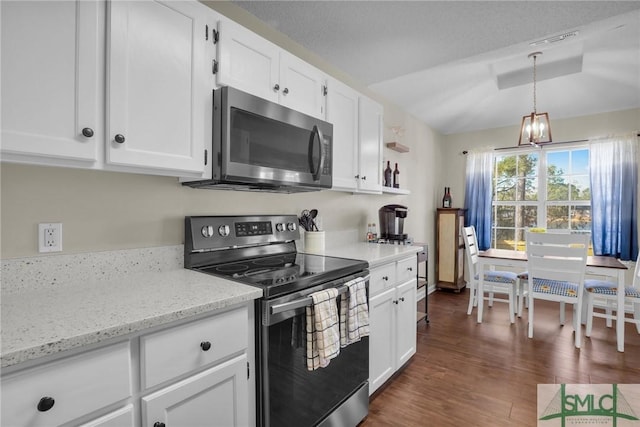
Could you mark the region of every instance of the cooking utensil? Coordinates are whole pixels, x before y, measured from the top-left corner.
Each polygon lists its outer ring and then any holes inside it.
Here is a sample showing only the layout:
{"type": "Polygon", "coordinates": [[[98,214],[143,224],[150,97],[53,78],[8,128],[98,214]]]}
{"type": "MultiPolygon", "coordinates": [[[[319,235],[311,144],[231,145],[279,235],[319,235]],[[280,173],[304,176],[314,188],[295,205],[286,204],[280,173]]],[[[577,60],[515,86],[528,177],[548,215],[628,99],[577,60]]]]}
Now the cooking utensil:
{"type": "Polygon", "coordinates": [[[312,221],[312,226],[315,231],[319,231],[317,226],[315,222],[316,216],[317,218],[318,211],[317,209],[313,209],[309,211],[312,221]]]}
{"type": "Polygon", "coordinates": [[[305,209],[301,212],[301,216],[299,218],[299,223],[302,228],[306,231],[319,231],[314,219],[317,217],[318,211],[317,209],[313,209],[310,211],[305,209]]]}

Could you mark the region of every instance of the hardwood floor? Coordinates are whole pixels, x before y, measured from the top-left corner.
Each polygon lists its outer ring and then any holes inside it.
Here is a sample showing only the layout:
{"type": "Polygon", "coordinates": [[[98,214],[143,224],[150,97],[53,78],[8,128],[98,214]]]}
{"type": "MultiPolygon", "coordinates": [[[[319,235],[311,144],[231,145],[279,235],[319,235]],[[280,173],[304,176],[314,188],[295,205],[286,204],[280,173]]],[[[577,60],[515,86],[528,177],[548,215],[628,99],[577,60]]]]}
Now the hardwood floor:
{"type": "Polygon", "coordinates": [[[483,324],[476,324],[476,310],[470,317],[466,314],[468,294],[465,290],[460,293],[437,291],[429,296],[429,325],[422,322],[418,325],[417,353],[402,371],[372,397],[368,417],[361,423],[360,427],[401,426],[481,426],[536,426],[537,384],[552,383],[625,383],[640,384],[640,338],[633,324],[626,324],[625,353],[616,351],[615,327],[606,329],[604,319],[594,318],[592,338],[584,338],[581,350],[575,349],[569,306],[566,315],[567,324],[563,327],[559,325],[558,304],[537,301],[535,308],[534,339],[527,338],[527,311],[512,326],[509,322],[506,303],[495,303],[493,308],[486,309],[483,324]]]}

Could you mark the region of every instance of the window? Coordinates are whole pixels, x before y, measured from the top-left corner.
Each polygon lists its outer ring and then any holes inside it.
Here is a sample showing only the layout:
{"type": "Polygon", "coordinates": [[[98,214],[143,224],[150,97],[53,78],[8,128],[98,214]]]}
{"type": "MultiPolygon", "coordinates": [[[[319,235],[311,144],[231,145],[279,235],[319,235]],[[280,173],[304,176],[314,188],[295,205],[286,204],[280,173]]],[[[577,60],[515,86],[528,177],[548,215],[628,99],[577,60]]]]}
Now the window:
{"type": "Polygon", "coordinates": [[[591,231],[591,224],[589,168],[589,149],[584,147],[549,149],[532,149],[528,151],[499,155],[494,158],[493,183],[493,195],[492,248],[525,250],[525,229],[530,228],[541,228],[558,230],[591,231]]]}

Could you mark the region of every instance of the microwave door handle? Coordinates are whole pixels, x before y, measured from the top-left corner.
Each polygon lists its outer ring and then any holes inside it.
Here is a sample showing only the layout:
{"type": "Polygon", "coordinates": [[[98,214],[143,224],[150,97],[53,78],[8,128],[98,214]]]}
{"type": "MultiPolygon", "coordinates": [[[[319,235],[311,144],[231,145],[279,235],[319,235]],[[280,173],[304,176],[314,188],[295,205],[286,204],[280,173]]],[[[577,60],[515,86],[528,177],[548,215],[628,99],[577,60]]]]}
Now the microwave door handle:
{"type": "Polygon", "coordinates": [[[312,132],[310,136],[308,153],[308,157],[309,165],[314,181],[319,181],[324,166],[325,156],[322,147],[322,142],[324,138],[320,130],[317,125],[314,125],[312,132]],[[318,146],[319,149],[320,159],[317,170],[314,168],[313,155],[314,143],[316,139],[316,135],[319,143],[318,146]]]}

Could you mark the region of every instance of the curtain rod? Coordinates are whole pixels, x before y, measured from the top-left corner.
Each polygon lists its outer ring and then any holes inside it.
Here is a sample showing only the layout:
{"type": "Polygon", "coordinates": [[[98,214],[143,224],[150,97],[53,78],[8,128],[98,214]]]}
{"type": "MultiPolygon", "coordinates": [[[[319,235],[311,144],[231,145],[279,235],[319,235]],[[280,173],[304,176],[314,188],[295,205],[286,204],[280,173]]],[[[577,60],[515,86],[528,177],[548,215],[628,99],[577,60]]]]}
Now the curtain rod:
{"type": "MultiPolygon", "coordinates": [[[[558,142],[554,142],[540,145],[539,148],[541,148],[547,145],[558,145],[565,144],[578,143],[587,142],[590,140],[586,139],[582,139],[580,140],[564,141],[558,142]]],[[[515,149],[520,148],[528,148],[535,147],[535,145],[518,145],[520,146],[512,147],[503,147],[495,148],[494,151],[507,150],[515,149]]]]}
{"type": "MultiPolygon", "coordinates": [[[[531,148],[531,145],[519,145],[521,146],[509,147],[504,147],[494,148],[494,151],[507,150],[517,149],[522,148],[531,148]]],[[[590,140],[586,139],[581,139],[583,140],[564,141],[560,142],[554,142],[547,144],[549,145],[564,144],[576,143],[587,142],[590,140]]],[[[462,153],[464,155],[468,154],[468,150],[463,150],[462,153]]],[[[635,136],[640,137],[640,132],[635,136]]],[[[545,145],[541,146],[539,147],[541,148],[545,145]]]]}

